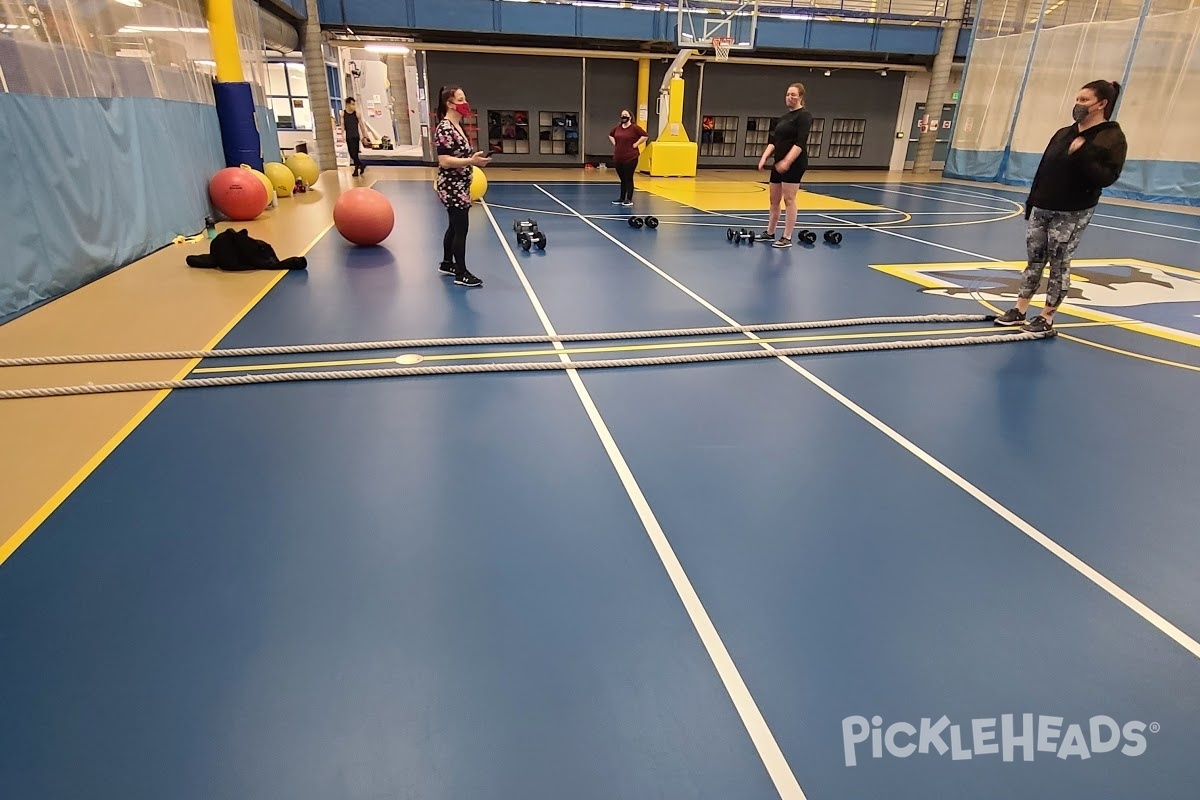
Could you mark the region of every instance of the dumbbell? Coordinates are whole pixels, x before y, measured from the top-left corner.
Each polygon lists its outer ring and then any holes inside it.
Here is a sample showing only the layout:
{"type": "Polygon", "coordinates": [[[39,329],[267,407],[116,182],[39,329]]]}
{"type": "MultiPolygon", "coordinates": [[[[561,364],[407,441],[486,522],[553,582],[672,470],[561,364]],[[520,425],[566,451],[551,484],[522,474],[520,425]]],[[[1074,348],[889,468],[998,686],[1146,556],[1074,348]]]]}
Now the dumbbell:
{"type": "Polygon", "coordinates": [[[801,241],[810,244],[814,243],[817,237],[815,233],[806,229],[802,229],[797,235],[797,238],[801,241]]]}
{"type": "Polygon", "coordinates": [[[756,238],[753,232],[743,227],[739,230],[735,230],[731,228],[727,228],[727,239],[736,243],[740,244],[743,239],[748,241],[752,246],[756,238]]]}
{"type": "Polygon", "coordinates": [[[827,230],[824,234],[824,241],[829,244],[834,245],[838,245],[842,240],[842,235],[840,232],[833,230],[827,230]]]}
{"type": "Polygon", "coordinates": [[[628,223],[631,227],[638,228],[647,227],[654,229],[658,227],[660,221],[655,217],[651,216],[643,217],[632,216],[628,218],[628,223]]]}

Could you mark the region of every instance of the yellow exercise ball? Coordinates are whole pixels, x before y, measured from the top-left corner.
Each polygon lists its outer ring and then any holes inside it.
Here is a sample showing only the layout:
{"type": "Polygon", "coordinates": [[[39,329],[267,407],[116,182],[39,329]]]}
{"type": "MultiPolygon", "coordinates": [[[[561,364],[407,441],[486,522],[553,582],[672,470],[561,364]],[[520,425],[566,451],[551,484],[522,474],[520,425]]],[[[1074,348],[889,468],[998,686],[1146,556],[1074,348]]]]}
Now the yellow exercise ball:
{"type": "Polygon", "coordinates": [[[254,169],[248,165],[242,163],[241,168],[252,172],[262,183],[267,191],[268,199],[268,206],[275,205],[277,197],[275,189],[271,181],[264,173],[254,169]]]}
{"type": "MultiPolygon", "coordinates": [[[[472,178],[470,188],[470,199],[474,202],[481,200],[485,195],[488,185],[487,179],[482,169],[476,167],[472,167],[472,178]]],[[[433,182],[436,191],[437,186],[437,176],[435,175],[433,182]]]]}
{"type": "Polygon", "coordinates": [[[307,186],[312,187],[319,178],[319,169],[315,161],[307,153],[295,153],[286,160],[285,164],[292,172],[298,178],[307,186]]]}
{"type": "Polygon", "coordinates": [[[286,166],[282,163],[276,162],[269,162],[264,165],[264,170],[278,197],[291,197],[297,176],[286,166]]]}
{"type": "Polygon", "coordinates": [[[482,199],[486,192],[488,184],[486,176],[483,170],[477,167],[473,167],[470,191],[471,201],[476,202],[482,199]]]}

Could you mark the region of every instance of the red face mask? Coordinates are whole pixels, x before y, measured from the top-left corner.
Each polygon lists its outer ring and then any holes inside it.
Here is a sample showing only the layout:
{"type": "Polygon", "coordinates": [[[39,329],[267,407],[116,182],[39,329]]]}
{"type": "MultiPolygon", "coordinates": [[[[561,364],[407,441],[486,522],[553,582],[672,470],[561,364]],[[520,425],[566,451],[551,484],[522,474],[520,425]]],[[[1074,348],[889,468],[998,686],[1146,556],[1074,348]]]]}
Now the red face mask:
{"type": "Polygon", "coordinates": [[[465,102],[455,104],[454,109],[462,116],[469,116],[471,113],[471,109],[469,103],[465,102]]]}

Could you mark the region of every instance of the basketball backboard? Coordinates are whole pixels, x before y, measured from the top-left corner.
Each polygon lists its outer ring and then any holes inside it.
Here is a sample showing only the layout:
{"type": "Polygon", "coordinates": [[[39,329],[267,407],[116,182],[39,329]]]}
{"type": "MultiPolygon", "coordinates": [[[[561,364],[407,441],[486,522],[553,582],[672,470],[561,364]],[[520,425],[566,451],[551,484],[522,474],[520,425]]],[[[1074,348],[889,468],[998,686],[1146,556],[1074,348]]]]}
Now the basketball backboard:
{"type": "Polygon", "coordinates": [[[681,49],[691,49],[710,52],[714,50],[713,37],[732,37],[731,51],[754,50],[757,30],[759,0],[677,0],[676,33],[677,46],[681,49]]]}

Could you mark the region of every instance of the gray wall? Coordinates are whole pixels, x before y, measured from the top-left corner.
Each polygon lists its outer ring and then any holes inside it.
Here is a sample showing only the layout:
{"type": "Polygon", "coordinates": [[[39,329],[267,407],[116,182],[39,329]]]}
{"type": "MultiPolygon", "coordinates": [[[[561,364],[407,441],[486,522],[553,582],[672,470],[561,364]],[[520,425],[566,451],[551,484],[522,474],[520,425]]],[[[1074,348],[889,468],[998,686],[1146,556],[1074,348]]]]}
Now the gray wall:
{"type": "Polygon", "coordinates": [[[788,86],[795,81],[804,84],[806,91],[806,107],[816,119],[825,119],[820,157],[810,159],[810,167],[888,168],[891,156],[904,81],[904,73],[892,72],[885,76],[865,71],[835,71],[829,78],[823,75],[824,70],[709,63],[704,66],[701,115],[738,116],[738,138],[735,157],[700,157],[700,166],[754,166],[759,156],[744,157],[746,123],[749,116],[778,116],[787,111],[784,99],[788,86]],[[828,145],[834,118],[866,119],[866,127],[861,158],[830,158],[828,145]]]}
{"type": "MultiPolygon", "coordinates": [[[[436,90],[443,84],[454,83],[463,86],[480,119],[480,149],[488,150],[487,110],[510,109],[529,111],[530,154],[493,154],[494,165],[563,164],[595,163],[612,158],[607,134],[617,122],[621,107],[637,112],[637,61],[594,58],[573,58],[434,51],[426,55],[431,108],[436,104],[436,90]],[[580,153],[571,155],[539,155],[538,124],[540,111],[581,113],[580,153]],[[586,114],[584,114],[584,83],[586,79],[586,114]]],[[[700,156],[701,167],[743,167],[756,165],[759,151],[745,157],[746,122],[749,116],[778,116],[786,111],[783,98],[790,82],[805,83],[808,109],[824,123],[820,157],[811,159],[811,166],[827,168],[888,168],[891,156],[905,75],[897,71],[884,76],[868,71],[835,71],[827,78],[820,69],[689,62],[685,67],[684,129],[692,141],[700,142],[698,116],[737,116],[737,144],[734,157],[700,156]],[[856,159],[828,157],[834,118],[867,120],[861,158],[856,159]]],[[[653,139],[657,132],[656,99],[671,58],[652,57],[650,67],[649,117],[647,129],[653,139]]]]}
{"type": "MultiPolygon", "coordinates": [[[[588,160],[594,163],[611,159],[612,146],[608,139],[608,132],[618,123],[620,108],[628,108],[636,117],[638,65],[636,61],[592,58],[587,60],[587,108],[588,133],[586,138],[588,160]]],[[[686,64],[684,68],[685,94],[682,124],[689,137],[694,141],[696,136],[697,106],[700,90],[700,67],[698,62],[686,64]]],[[[667,70],[673,60],[656,57],[650,63],[647,130],[652,141],[656,136],[658,128],[657,101],[658,93],[667,70]]]]}
{"type": "Polygon", "coordinates": [[[619,123],[619,113],[622,108],[628,108],[636,120],[637,84],[638,65],[636,61],[611,59],[591,58],[586,61],[585,77],[587,88],[587,100],[585,149],[589,163],[611,156],[612,146],[608,139],[608,132],[619,123]]]}
{"type": "Polygon", "coordinates": [[[451,84],[462,86],[472,107],[478,115],[479,135],[478,149],[488,152],[488,110],[519,110],[528,112],[530,154],[507,154],[491,153],[493,166],[537,164],[582,164],[582,152],[572,155],[539,155],[539,116],[541,111],[576,113],[583,126],[583,65],[578,58],[431,51],[426,55],[430,111],[436,108],[438,91],[441,86],[451,84]]]}

